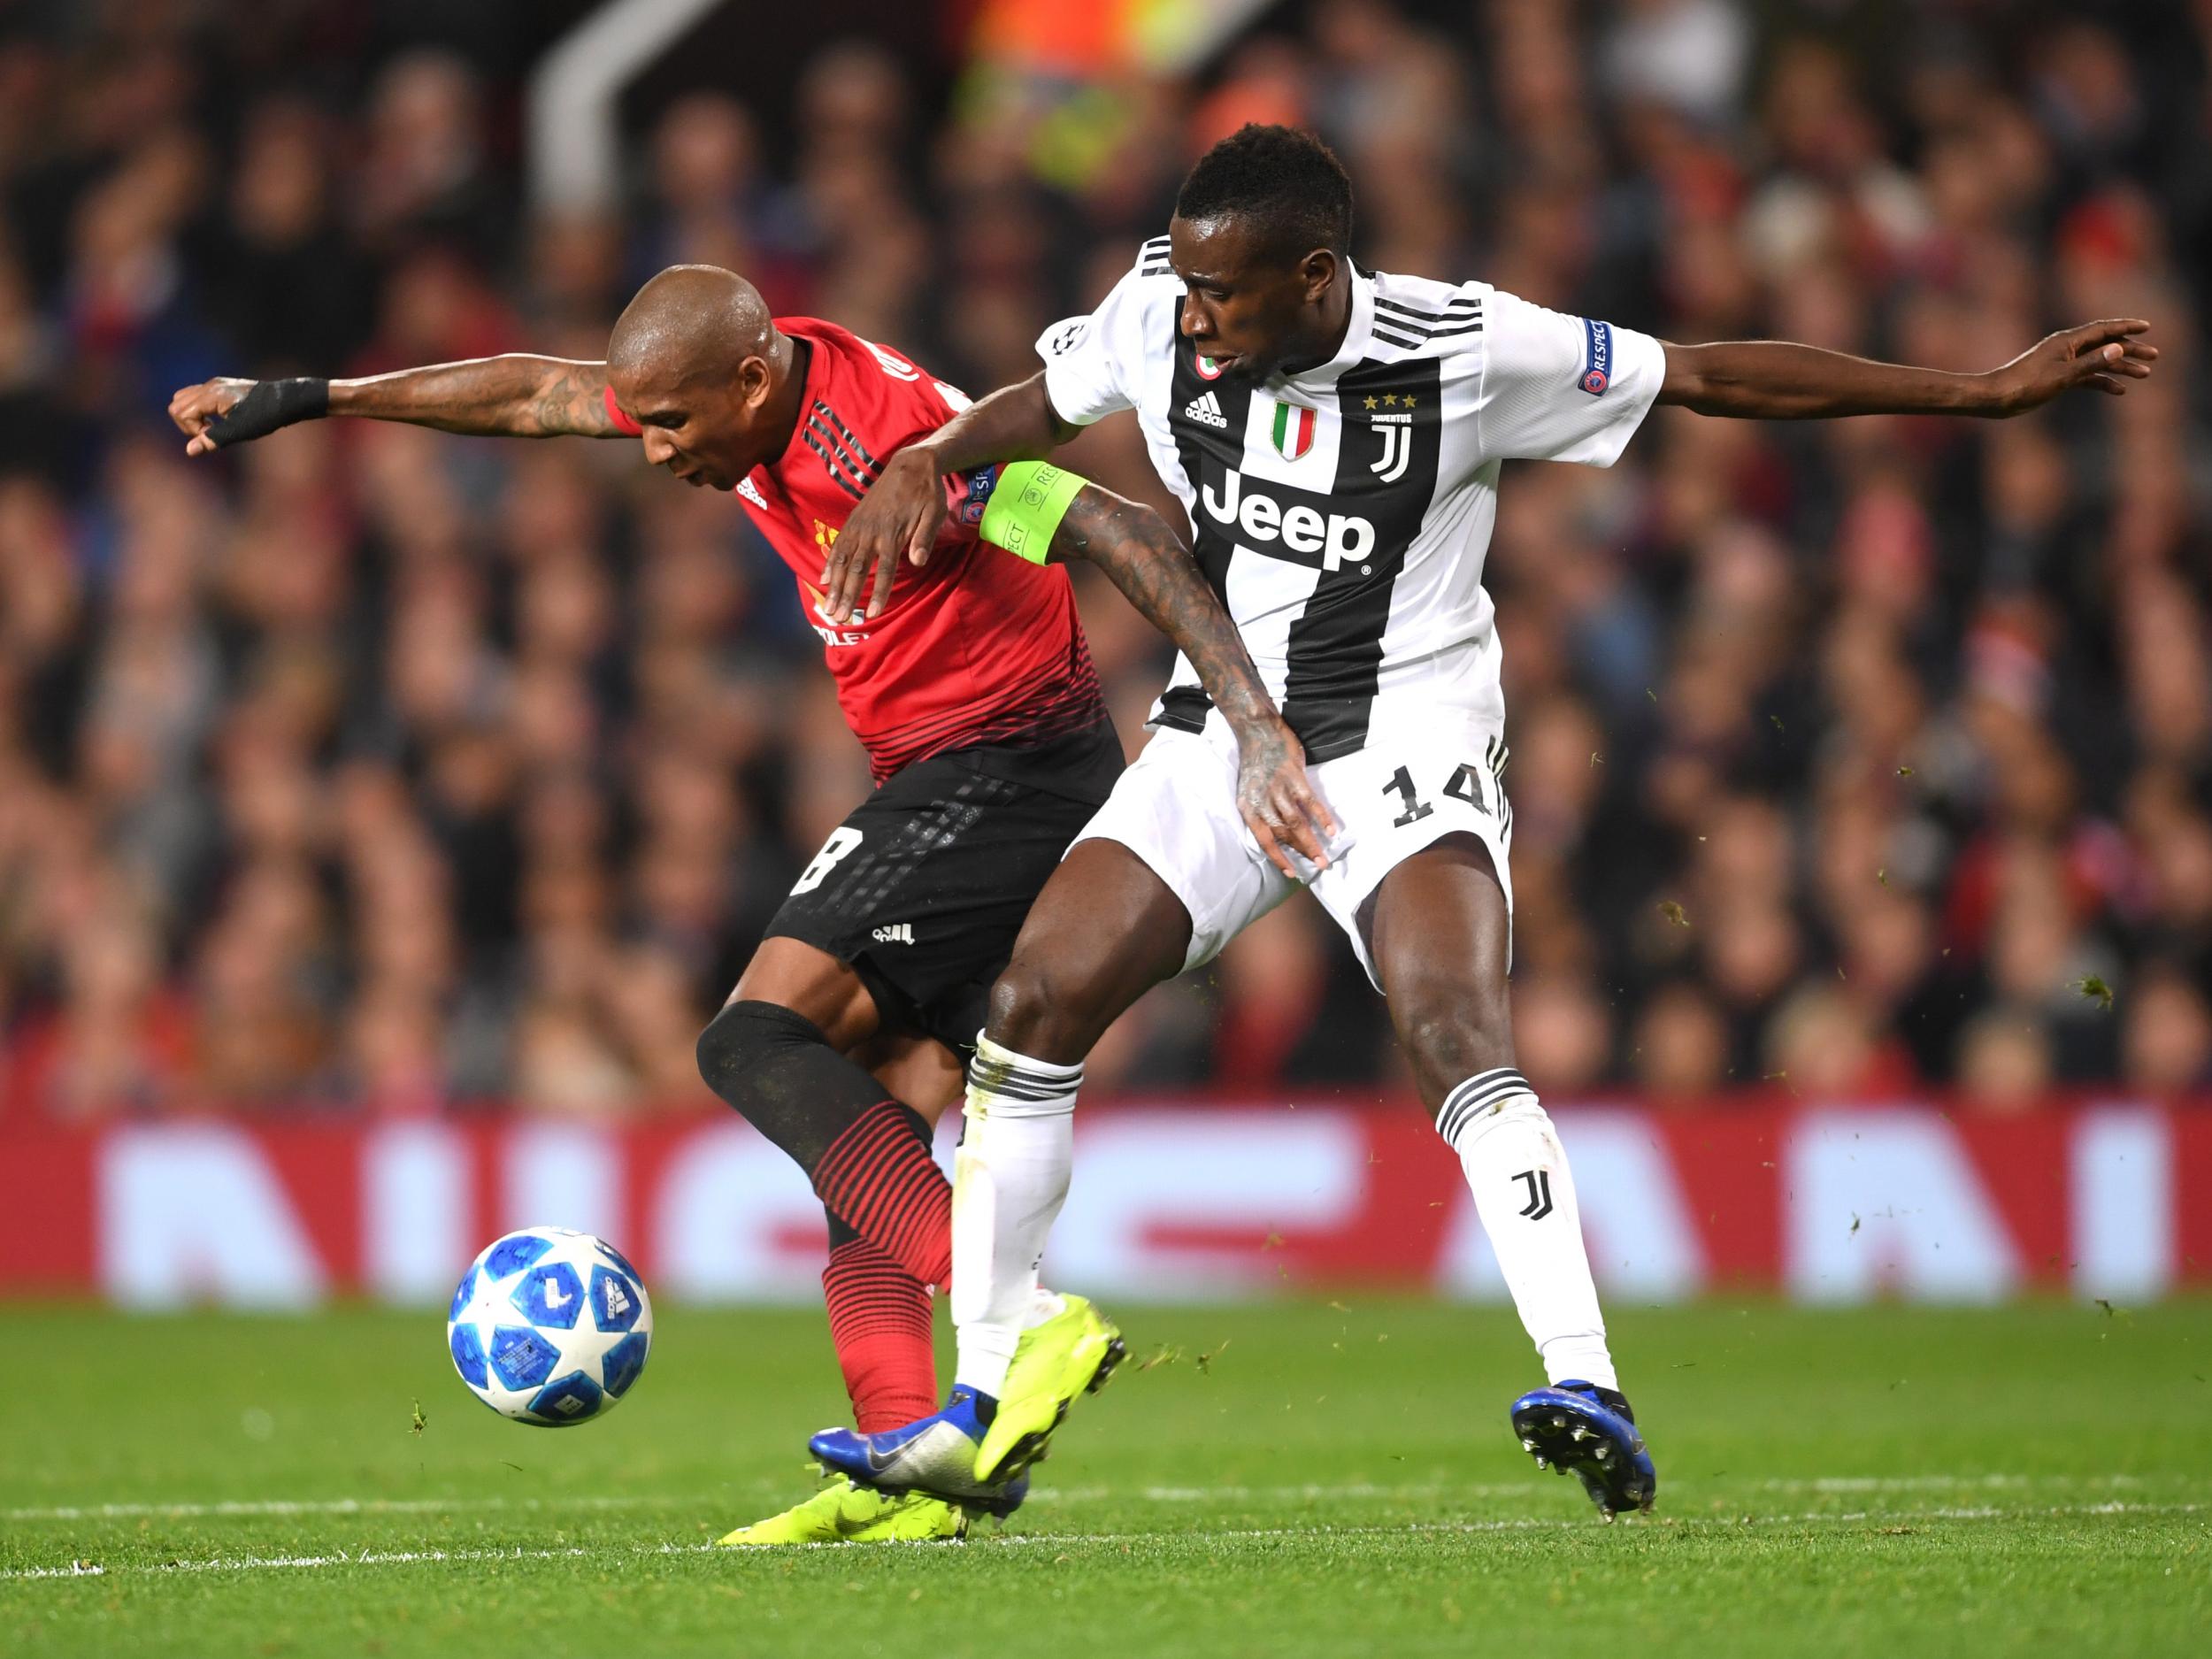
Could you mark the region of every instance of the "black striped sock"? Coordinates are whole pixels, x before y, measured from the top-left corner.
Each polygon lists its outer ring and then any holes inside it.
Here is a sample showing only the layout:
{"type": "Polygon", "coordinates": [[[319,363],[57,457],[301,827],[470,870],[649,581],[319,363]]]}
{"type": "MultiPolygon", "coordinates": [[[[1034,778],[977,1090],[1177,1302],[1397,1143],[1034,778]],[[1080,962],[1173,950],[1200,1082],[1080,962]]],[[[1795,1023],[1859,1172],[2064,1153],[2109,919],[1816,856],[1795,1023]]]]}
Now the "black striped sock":
{"type": "Polygon", "coordinates": [[[927,1126],[918,1115],[897,1101],[883,1101],[860,1115],[826,1149],[810,1172],[815,1190],[827,1209],[924,1286],[949,1286],[951,1186],[932,1156],[927,1126]]]}
{"type": "Polygon", "coordinates": [[[1438,1111],[1436,1124],[1439,1134],[1456,1149],[1459,1135],[1471,1122],[1494,1110],[1515,1094],[1533,1094],[1533,1090],[1516,1067],[1501,1067],[1478,1073],[1457,1085],[1448,1093],[1438,1111]]]}
{"type": "Polygon", "coordinates": [[[1082,1064],[1061,1065],[1016,1054],[987,1039],[980,1040],[968,1074],[971,1094],[987,1096],[988,1102],[1006,1102],[1019,1107],[1048,1105],[1072,1098],[1081,1088],[1084,1069],[1082,1064]]]}

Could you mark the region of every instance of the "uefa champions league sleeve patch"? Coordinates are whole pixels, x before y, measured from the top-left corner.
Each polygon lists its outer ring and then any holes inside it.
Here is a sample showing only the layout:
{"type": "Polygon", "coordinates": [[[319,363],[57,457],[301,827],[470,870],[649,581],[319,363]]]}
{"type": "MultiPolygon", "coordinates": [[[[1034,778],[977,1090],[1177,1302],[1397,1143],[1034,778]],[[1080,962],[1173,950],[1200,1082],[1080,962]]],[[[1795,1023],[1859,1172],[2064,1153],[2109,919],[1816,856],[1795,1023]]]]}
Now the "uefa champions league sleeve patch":
{"type": "Polygon", "coordinates": [[[1593,396],[1601,396],[1610,385],[1614,356],[1613,334],[1609,323],[1585,318],[1582,322],[1585,337],[1585,363],[1577,384],[1582,391],[1593,396]]]}
{"type": "Polygon", "coordinates": [[[945,479],[949,517],[957,524],[972,528],[980,525],[1002,472],[1002,463],[990,463],[966,472],[949,475],[945,479]]]}

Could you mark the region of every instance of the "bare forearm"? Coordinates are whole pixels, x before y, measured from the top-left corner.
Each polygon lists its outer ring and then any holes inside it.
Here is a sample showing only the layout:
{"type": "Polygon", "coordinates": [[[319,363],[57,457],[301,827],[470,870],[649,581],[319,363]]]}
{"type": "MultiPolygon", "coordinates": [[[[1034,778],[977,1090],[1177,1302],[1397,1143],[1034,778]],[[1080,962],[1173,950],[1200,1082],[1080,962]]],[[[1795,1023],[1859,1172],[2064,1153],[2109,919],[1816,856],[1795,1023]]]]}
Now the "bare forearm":
{"type": "Polygon", "coordinates": [[[1732,342],[1687,347],[1667,344],[1667,373],[1658,401],[1678,403],[1702,414],[1763,419],[1816,419],[1870,414],[1924,413],[1992,416],[2004,412],[1988,377],[1885,363],[1788,342],[1732,342]]]}
{"type": "Polygon", "coordinates": [[[1041,371],[1026,380],[1002,388],[977,402],[913,448],[926,452],[932,470],[939,474],[964,472],[995,462],[1042,457],[1080,429],[1060,420],[1047,397],[1041,371]]]}
{"type": "Polygon", "coordinates": [[[1229,615],[1186,547],[1156,511],[1088,484],[1072,500],[1051,544],[1055,559],[1080,559],[1098,566],[1139,611],[1188,657],[1212,700],[1233,729],[1277,720],[1279,714],[1229,615]]]}
{"type": "Polygon", "coordinates": [[[603,403],[606,383],[604,364],[514,354],[410,369],[369,378],[331,381],[329,413],[410,423],[457,434],[541,437],[561,435],[619,436],[603,403]]]}
{"type": "Polygon", "coordinates": [[[2051,334],[2010,361],[1983,373],[1964,374],[1877,362],[1791,342],[1743,342],[1694,346],[1665,345],[1665,375],[1657,401],[1679,404],[1705,414],[1770,419],[1801,419],[1882,413],[1953,414],[2006,418],[2026,412],[2070,390],[2088,389],[2124,396],[2128,380],[2148,379],[2159,349],[2140,338],[2152,326],[2144,319],[2107,319],[2051,334]]]}

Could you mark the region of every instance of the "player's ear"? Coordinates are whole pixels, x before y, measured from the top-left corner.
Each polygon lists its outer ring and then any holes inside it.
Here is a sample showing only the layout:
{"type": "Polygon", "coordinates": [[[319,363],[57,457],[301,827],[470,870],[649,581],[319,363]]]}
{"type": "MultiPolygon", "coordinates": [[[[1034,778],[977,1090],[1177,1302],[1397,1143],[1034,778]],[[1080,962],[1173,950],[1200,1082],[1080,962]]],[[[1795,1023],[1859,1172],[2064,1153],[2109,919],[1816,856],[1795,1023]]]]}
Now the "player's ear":
{"type": "Polygon", "coordinates": [[[743,359],[738,373],[738,389],[741,401],[748,409],[756,409],[766,403],[773,391],[774,377],[772,366],[764,357],[753,356],[743,359]]]}
{"type": "Polygon", "coordinates": [[[1326,249],[1319,249],[1307,254],[1300,268],[1305,302],[1310,304],[1318,303],[1337,277],[1342,263],[1335,253],[1326,249]]]}

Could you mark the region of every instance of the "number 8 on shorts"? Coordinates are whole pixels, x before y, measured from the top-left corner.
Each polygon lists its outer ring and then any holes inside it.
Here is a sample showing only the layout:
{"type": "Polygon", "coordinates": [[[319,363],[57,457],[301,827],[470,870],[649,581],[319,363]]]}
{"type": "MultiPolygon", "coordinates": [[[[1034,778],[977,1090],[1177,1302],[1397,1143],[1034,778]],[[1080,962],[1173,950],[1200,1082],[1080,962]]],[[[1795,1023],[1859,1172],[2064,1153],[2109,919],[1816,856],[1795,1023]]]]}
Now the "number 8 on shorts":
{"type": "Polygon", "coordinates": [[[826,841],[790,891],[793,895],[805,895],[819,887],[833,868],[861,845],[864,832],[842,824],[832,831],[826,841]]]}

